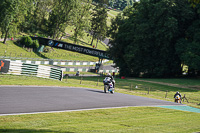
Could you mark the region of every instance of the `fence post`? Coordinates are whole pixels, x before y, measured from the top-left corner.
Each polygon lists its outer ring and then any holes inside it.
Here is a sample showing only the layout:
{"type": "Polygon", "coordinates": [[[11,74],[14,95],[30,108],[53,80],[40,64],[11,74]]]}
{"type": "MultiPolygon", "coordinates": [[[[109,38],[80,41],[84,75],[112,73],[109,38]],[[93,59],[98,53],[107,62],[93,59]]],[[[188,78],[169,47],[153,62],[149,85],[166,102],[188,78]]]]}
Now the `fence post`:
{"type": "Polygon", "coordinates": [[[150,88],[149,86],[148,93],[149,95],[150,92],[150,88]]]}
{"type": "Polygon", "coordinates": [[[82,78],[84,77],[81,76],[80,84],[82,84],[82,78]]]}
{"type": "Polygon", "coordinates": [[[97,86],[98,86],[99,79],[98,77],[97,86]]]}
{"type": "Polygon", "coordinates": [[[66,83],[68,79],[68,76],[66,76],[66,83]]]}
{"type": "Polygon", "coordinates": [[[166,92],[165,98],[167,98],[168,89],[166,92]]]}

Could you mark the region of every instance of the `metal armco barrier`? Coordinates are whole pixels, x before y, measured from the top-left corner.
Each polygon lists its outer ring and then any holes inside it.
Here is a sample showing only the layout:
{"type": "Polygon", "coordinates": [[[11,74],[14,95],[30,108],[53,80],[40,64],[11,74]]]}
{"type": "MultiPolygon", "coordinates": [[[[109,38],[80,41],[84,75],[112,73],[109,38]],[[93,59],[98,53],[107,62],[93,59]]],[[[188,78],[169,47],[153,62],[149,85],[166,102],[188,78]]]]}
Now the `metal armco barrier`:
{"type": "MultiPolygon", "coordinates": [[[[60,66],[65,65],[78,65],[76,66],[81,65],[94,65],[99,62],[82,61],[78,61],[66,60],[58,60],[48,59],[44,60],[43,58],[43,60],[38,58],[30,58],[30,60],[26,59],[27,58],[17,59],[16,57],[16,59],[13,57],[8,57],[0,56],[0,59],[9,60],[15,61],[18,62],[33,64],[42,65],[62,65],[60,66]]],[[[110,60],[103,60],[102,63],[108,62],[110,60]]]]}
{"type": "Polygon", "coordinates": [[[45,78],[60,80],[62,80],[63,76],[63,71],[60,69],[54,68],[47,66],[32,64],[25,63],[13,61],[3,60],[0,59],[1,64],[0,65],[2,66],[0,70],[0,72],[6,73],[9,74],[20,75],[33,76],[45,78]],[[5,65],[6,64],[8,65],[5,65]]]}

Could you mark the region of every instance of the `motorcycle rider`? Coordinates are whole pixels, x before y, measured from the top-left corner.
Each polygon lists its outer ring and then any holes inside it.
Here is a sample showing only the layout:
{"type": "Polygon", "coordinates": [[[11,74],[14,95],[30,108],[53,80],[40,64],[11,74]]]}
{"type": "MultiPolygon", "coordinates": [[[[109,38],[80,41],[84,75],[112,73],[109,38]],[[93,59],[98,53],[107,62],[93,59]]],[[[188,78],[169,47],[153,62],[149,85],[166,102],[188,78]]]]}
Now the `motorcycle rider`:
{"type": "Polygon", "coordinates": [[[80,74],[78,70],[76,73],[76,76],[80,76],[78,75],[80,74]]]}
{"type": "Polygon", "coordinates": [[[111,79],[112,85],[113,83],[113,88],[115,88],[115,81],[113,77],[109,72],[106,77],[110,77],[111,79]]]}
{"type": "MultiPolygon", "coordinates": [[[[177,91],[175,95],[174,94],[174,99],[178,94],[180,97],[181,100],[182,98],[181,94],[177,91]]],[[[176,100],[176,99],[175,98],[175,100],[176,100]]],[[[181,101],[180,100],[180,102],[181,102],[181,101]]]]}

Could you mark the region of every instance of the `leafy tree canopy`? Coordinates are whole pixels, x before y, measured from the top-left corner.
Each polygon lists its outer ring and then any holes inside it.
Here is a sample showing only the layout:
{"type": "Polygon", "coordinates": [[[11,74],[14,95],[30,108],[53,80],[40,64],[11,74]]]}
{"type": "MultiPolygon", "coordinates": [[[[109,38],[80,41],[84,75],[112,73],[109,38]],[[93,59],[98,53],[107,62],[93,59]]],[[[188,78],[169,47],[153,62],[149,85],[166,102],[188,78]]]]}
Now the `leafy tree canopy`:
{"type": "Polygon", "coordinates": [[[199,32],[199,23],[197,22],[199,18],[198,14],[195,9],[191,7],[189,2],[186,0],[165,0],[161,1],[157,0],[141,0],[139,4],[135,5],[129,9],[124,12],[123,16],[118,16],[113,22],[113,29],[110,30],[110,34],[113,38],[112,45],[110,52],[113,57],[116,64],[120,67],[120,71],[122,75],[133,75],[138,76],[142,75],[148,77],[173,77],[181,74],[181,64],[185,64],[192,68],[192,67],[199,71],[200,69],[195,66],[198,66],[199,58],[198,52],[199,48],[199,40],[194,36],[198,36],[199,32]],[[183,59],[189,59],[191,56],[194,60],[190,61],[190,62],[183,59]],[[192,53],[185,57],[187,52],[192,53]],[[191,37],[189,42],[188,37],[191,37]]]}

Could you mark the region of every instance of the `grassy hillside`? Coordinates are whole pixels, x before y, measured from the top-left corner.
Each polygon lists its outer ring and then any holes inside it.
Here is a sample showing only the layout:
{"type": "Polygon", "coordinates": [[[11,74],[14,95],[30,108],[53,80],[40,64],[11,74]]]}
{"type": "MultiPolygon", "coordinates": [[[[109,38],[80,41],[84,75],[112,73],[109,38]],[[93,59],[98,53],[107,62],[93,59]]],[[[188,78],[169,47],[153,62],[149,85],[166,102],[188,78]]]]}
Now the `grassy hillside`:
{"type": "Polygon", "coordinates": [[[35,58],[54,59],[71,60],[89,61],[98,61],[98,58],[96,57],[91,56],[82,54],[75,52],[68,51],[66,50],[53,48],[49,53],[42,52],[42,53],[35,52],[31,51],[28,49],[18,45],[15,42],[11,41],[7,41],[6,45],[1,42],[0,43],[0,56],[14,57],[31,58],[35,58]]]}
{"type": "MultiPolygon", "coordinates": [[[[42,52],[42,53],[33,52],[21,46],[17,45],[17,43],[12,41],[7,41],[6,45],[1,42],[0,43],[0,56],[16,57],[29,58],[36,58],[55,59],[71,60],[90,61],[98,61],[98,58],[96,57],[90,56],[69,51],[60,49],[55,49],[57,48],[52,49],[50,53],[46,53],[42,52]]],[[[102,50],[107,50],[108,48],[106,45],[99,41],[97,45],[97,42],[96,38],[91,46],[92,37],[87,33],[85,33],[82,38],[79,38],[79,42],[76,44],[80,45],[93,48],[93,44],[95,48],[102,50]]],[[[74,28],[72,26],[68,26],[65,31],[66,32],[68,36],[64,38],[62,38],[62,41],[72,43],[74,43],[72,36],[73,37],[74,28]]],[[[107,21],[108,23],[108,27],[111,23],[111,18],[113,18],[119,13],[110,9],[108,12],[108,17],[107,21]]],[[[28,35],[24,33],[20,33],[21,34],[17,35],[15,36],[19,38],[23,35],[28,35]]]]}
{"type": "MultiPolygon", "coordinates": [[[[91,46],[92,37],[89,33],[85,33],[84,32],[83,37],[80,38],[80,36],[78,40],[79,40],[76,44],[88,47],[93,48],[93,45],[94,45],[96,49],[98,49],[106,51],[108,48],[107,46],[100,41],[99,40],[98,44],[96,39],[93,40],[93,43],[91,46]]],[[[73,37],[74,32],[74,28],[70,26],[68,26],[65,31],[69,36],[70,34],[70,37],[64,38],[63,37],[62,41],[72,43],[74,44],[73,37]]]]}
{"type": "Polygon", "coordinates": [[[117,15],[118,14],[120,13],[118,12],[113,10],[109,10],[108,12],[107,25],[108,26],[112,25],[111,24],[111,19],[114,19],[117,15]]]}

